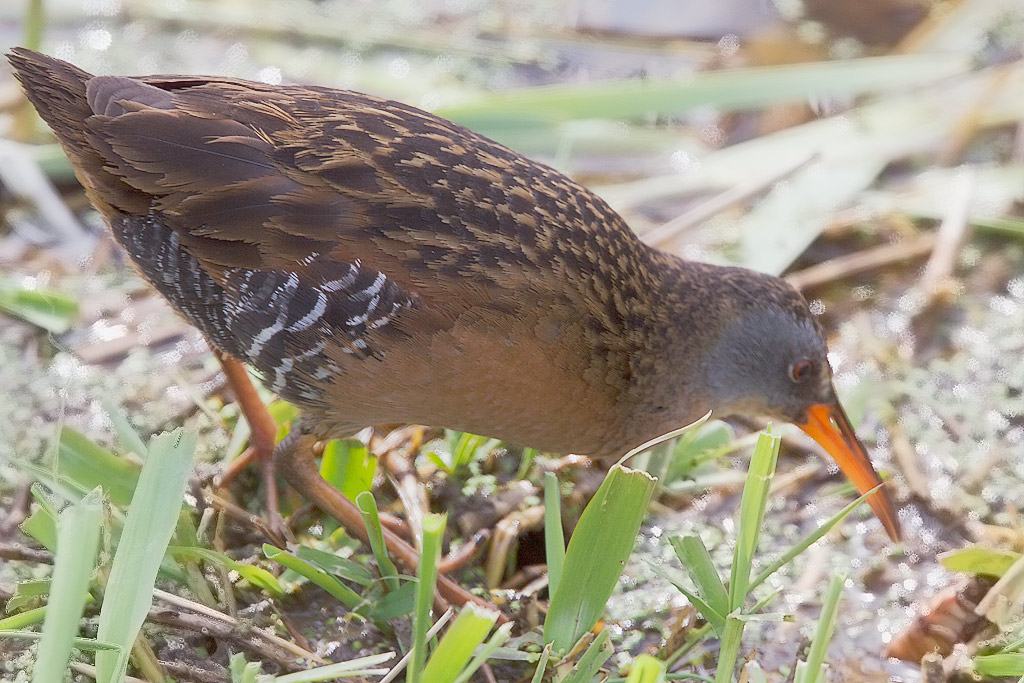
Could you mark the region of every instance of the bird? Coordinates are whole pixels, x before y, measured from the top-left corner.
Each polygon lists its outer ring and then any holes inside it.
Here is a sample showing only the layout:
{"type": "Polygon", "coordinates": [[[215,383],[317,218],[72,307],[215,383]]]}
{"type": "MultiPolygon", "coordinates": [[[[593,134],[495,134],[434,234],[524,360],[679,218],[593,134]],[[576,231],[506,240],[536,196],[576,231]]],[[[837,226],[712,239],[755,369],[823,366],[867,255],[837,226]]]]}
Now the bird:
{"type": "Polygon", "coordinates": [[[328,510],[343,504],[316,472],[309,446],[317,440],[349,436],[371,424],[426,424],[481,434],[555,453],[576,453],[607,460],[704,415],[757,416],[797,424],[827,451],[868,502],[890,538],[898,541],[901,529],[892,502],[836,395],[823,328],[800,293],[778,277],[745,269],[688,261],[646,245],[605,201],[565,175],[448,120],[402,103],[351,91],[203,76],[94,76],[66,62],[17,47],[7,56],[28,98],[56,135],[91,201],[142,276],[220,352],[254,367],[270,390],[302,409],[301,428],[274,453],[278,469],[295,489],[328,510]]]}

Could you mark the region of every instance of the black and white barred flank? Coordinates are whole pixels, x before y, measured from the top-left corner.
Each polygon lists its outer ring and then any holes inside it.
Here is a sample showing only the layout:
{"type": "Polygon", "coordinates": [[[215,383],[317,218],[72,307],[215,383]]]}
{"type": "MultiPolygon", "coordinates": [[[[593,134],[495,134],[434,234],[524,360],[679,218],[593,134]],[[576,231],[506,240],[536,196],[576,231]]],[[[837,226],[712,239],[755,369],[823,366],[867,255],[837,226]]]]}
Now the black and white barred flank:
{"type": "MultiPolygon", "coordinates": [[[[332,279],[309,283],[295,271],[234,268],[226,270],[218,281],[204,270],[198,260],[181,247],[177,233],[165,223],[157,211],[145,217],[126,217],[115,230],[118,239],[152,285],[220,350],[255,367],[263,374],[266,385],[283,398],[307,405],[322,400],[322,386],[331,384],[342,369],[323,354],[327,341],[340,345],[342,351],[357,359],[381,359],[386,353],[374,345],[369,334],[393,321],[402,309],[413,305],[410,296],[383,273],[362,265],[358,260],[353,263],[331,262],[332,279]]],[[[314,252],[295,265],[306,269],[321,256],[314,252]]]]}

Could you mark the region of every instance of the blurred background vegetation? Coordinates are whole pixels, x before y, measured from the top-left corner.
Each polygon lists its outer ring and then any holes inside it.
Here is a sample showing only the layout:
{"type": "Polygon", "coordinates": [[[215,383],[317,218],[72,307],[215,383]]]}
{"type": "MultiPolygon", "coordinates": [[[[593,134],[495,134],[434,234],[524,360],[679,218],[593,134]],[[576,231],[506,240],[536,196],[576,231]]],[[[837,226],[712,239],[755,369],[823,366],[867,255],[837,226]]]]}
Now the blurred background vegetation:
{"type": "MultiPolygon", "coordinates": [[[[565,172],[605,197],[646,241],[689,258],[732,263],[786,276],[803,291],[830,333],[837,384],[862,437],[892,480],[907,538],[904,546],[889,549],[877,521],[864,514],[787,567],[776,583],[790,614],[817,615],[825,578],[840,571],[851,578],[829,657],[841,680],[916,680],[922,612],[937,611],[944,595],[978,587],[938,564],[936,554],[976,543],[1020,552],[1024,541],[1018,507],[1024,499],[1024,12],[1020,0],[563,0],[548,2],[521,0],[11,0],[0,4],[0,47],[30,45],[98,74],[196,73],[346,88],[398,99],[455,120],[565,172]]],[[[23,462],[44,461],[58,424],[73,427],[105,446],[113,443],[109,404],[119,405],[140,433],[186,424],[199,434],[199,474],[210,476],[247,438],[232,429],[236,415],[204,342],[131,275],[74,181],[70,166],[0,65],[0,310],[0,438],[1,544],[19,543],[19,510],[28,508],[23,462]]],[[[685,600],[648,566],[673,557],[659,538],[668,533],[697,533],[726,568],[735,531],[730,521],[751,440],[734,434],[754,426],[716,423],[697,446],[678,447],[620,591],[609,602],[622,652],[649,650],[682,629],[685,600]]],[[[808,443],[784,431],[786,446],[769,508],[768,534],[786,547],[849,500],[808,443]]],[[[477,468],[460,482],[467,518],[487,495],[502,502],[476,526],[516,513],[525,527],[537,493],[509,497],[498,460],[504,446],[447,438],[477,468]]],[[[765,669],[787,672],[796,642],[810,637],[811,623],[799,618],[793,623],[752,623],[748,629],[765,669]]],[[[10,550],[0,574],[0,593],[44,567],[10,550]]],[[[946,669],[971,666],[951,645],[993,633],[954,618],[946,669]]],[[[528,565],[538,540],[520,534],[518,559],[490,570],[496,586],[528,565]]],[[[308,627],[328,608],[303,604],[283,609],[308,627]]],[[[241,482],[240,502],[256,495],[256,476],[241,482]]]]}

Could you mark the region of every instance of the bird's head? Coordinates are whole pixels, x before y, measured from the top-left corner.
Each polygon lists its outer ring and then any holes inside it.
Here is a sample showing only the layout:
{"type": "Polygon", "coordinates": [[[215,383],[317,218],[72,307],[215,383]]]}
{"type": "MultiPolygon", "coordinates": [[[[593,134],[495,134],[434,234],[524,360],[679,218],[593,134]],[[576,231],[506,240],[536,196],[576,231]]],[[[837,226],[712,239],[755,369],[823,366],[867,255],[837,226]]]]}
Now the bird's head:
{"type": "MultiPolygon", "coordinates": [[[[724,414],[767,417],[796,424],[830,453],[841,470],[862,494],[881,483],[863,446],[857,437],[835,393],[823,330],[798,292],[780,279],[744,271],[741,275],[726,272],[726,288],[734,290],[729,298],[733,304],[723,317],[716,337],[703,355],[701,369],[713,409],[724,414]]],[[[884,490],[878,490],[867,500],[892,539],[898,540],[900,532],[894,509],[884,490]]]]}

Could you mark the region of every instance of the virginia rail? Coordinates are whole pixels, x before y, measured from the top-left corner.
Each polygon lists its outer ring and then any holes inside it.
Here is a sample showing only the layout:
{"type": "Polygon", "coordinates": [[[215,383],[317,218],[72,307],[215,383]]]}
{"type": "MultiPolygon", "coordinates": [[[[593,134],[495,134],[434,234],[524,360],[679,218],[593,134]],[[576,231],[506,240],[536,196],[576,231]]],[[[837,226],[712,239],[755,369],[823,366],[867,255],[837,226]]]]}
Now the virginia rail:
{"type": "MultiPolygon", "coordinates": [[[[256,368],[273,391],[302,408],[302,428],[274,454],[278,469],[293,486],[333,515],[344,502],[317,474],[309,449],[316,439],[347,436],[372,423],[440,424],[554,452],[609,458],[705,414],[763,416],[796,423],[823,446],[862,493],[881,483],[834,393],[824,334],[801,295],[781,279],[743,269],[688,262],[646,246],[602,199],[558,172],[444,119],[401,103],[322,87],[276,86],[227,78],[182,76],[98,77],[39,53],[16,48],[9,58],[31,102],[57,135],[89,196],[141,273],[215,348],[256,368]]],[[[899,523],[883,489],[868,499],[890,537],[899,538],[899,523]]]]}

